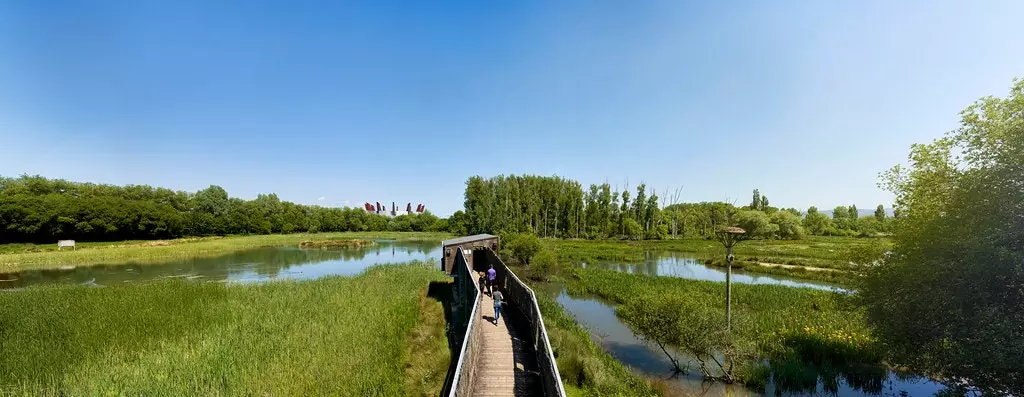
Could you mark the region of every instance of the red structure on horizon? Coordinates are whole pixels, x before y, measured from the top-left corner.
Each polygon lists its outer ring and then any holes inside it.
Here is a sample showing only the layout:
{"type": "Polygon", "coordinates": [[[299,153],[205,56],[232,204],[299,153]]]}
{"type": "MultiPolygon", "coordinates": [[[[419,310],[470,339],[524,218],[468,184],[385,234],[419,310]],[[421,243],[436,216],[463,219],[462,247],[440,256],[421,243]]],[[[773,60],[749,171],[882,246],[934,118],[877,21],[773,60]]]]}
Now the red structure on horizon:
{"type": "MultiPolygon", "coordinates": [[[[388,211],[386,205],[379,202],[375,202],[375,205],[368,202],[364,202],[364,208],[367,212],[372,213],[395,216],[399,215],[397,203],[393,201],[392,206],[390,211],[388,211]]],[[[408,202],[405,210],[407,214],[419,213],[423,213],[426,209],[425,205],[421,203],[416,206],[414,211],[411,202],[408,202]]]]}

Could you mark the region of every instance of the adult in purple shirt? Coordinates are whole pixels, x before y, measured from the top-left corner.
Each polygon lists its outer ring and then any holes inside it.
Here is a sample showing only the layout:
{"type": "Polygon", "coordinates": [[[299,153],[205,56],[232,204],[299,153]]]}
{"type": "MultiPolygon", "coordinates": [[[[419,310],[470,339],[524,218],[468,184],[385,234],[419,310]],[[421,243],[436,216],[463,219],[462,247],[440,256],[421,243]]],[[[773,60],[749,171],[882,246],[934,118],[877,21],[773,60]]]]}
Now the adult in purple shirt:
{"type": "Polygon", "coordinates": [[[488,294],[491,294],[496,284],[496,271],[491,264],[487,272],[488,282],[487,281],[488,289],[488,294]]]}

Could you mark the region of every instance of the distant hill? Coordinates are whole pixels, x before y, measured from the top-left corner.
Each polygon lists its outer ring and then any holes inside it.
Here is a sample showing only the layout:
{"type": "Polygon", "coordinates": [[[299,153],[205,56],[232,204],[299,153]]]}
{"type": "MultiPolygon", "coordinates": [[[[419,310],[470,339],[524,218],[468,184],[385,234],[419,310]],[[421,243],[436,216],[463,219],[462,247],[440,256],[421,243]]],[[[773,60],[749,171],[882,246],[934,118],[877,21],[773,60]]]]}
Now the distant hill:
{"type": "MultiPolygon", "coordinates": [[[[858,213],[860,217],[867,216],[873,216],[875,211],[874,207],[869,208],[858,208],[858,213]]],[[[819,212],[827,215],[832,218],[833,209],[820,209],[819,207],[819,212]]],[[[885,212],[888,217],[892,217],[894,214],[894,208],[884,208],[885,212]]]]}

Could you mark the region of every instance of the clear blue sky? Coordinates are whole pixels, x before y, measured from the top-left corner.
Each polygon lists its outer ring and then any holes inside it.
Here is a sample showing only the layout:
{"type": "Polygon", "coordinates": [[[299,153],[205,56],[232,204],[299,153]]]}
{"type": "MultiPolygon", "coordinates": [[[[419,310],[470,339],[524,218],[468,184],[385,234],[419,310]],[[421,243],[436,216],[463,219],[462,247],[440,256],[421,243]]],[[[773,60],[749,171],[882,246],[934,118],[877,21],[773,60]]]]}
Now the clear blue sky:
{"type": "Polygon", "coordinates": [[[645,183],[658,189],[682,187],[684,201],[727,200],[745,203],[757,187],[777,206],[829,208],[854,203],[864,209],[892,199],[876,187],[877,173],[905,159],[910,143],[928,141],[957,126],[959,111],[979,96],[1005,95],[1014,77],[1024,77],[1024,1],[862,1],[699,2],[669,1],[472,1],[428,5],[424,2],[218,2],[198,1],[0,2],[0,175],[28,173],[73,180],[120,184],[147,184],[193,191],[215,183],[244,199],[266,191],[300,203],[422,202],[442,216],[461,208],[464,183],[468,176],[525,173],[566,176],[584,183],[645,183]]]}

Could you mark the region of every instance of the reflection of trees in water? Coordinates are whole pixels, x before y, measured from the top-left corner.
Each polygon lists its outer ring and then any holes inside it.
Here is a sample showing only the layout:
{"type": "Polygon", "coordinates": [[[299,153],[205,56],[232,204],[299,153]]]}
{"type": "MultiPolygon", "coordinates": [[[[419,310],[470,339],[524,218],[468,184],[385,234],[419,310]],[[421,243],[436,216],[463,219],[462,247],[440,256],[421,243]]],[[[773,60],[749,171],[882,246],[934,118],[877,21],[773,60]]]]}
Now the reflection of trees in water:
{"type": "Polygon", "coordinates": [[[839,392],[841,380],[851,389],[870,395],[877,395],[881,393],[889,376],[888,369],[880,365],[852,365],[839,368],[826,365],[819,366],[806,362],[797,362],[772,363],[771,370],[776,396],[780,396],[785,393],[802,393],[819,394],[819,383],[822,392],[835,395],[839,392]]]}
{"type": "Polygon", "coordinates": [[[404,253],[411,256],[418,252],[424,255],[440,248],[437,242],[400,242],[396,243],[383,243],[369,248],[301,249],[293,247],[262,248],[240,251],[213,257],[189,259],[164,264],[142,265],[103,265],[63,270],[55,269],[33,270],[0,276],[0,280],[14,280],[0,282],[0,288],[16,288],[39,284],[52,283],[79,284],[93,281],[99,285],[111,285],[130,281],[159,279],[167,277],[200,276],[204,279],[217,280],[225,279],[229,275],[249,271],[264,277],[276,277],[292,266],[335,261],[362,261],[372,253],[379,257],[381,252],[404,253]]]}

